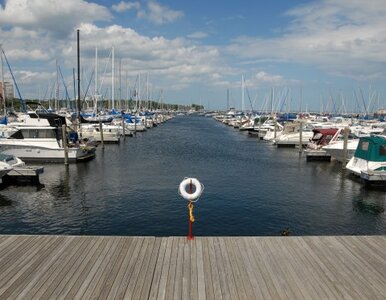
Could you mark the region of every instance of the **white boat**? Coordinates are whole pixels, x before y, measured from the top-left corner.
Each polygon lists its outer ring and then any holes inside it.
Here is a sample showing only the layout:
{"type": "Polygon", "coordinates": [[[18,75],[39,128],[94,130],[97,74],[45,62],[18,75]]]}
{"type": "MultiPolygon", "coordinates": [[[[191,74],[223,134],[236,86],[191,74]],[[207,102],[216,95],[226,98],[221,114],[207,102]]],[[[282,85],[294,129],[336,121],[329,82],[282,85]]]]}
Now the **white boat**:
{"type": "Polygon", "coordinates": [[[313,132],[310,128],[306,127],[302,127],[302,138],[300,142],[300,124],[299,122],[295,122],[293,123],[286,123],[282,132],[282,134],[273,142],[279,147],[294,147],[300,144],[301,141],[302,145],[306,145],[309,141],[313,136],[313,132]]]}
{"type": "MultiPolygon", "coordinates": [[[[100,129],[100,125],[98,124],[86,123],[82,123],[80,127],[79,133],[81,137],[82,138],[86,138],[93,139],[97,142],[101,142],[102,137],[101,134],[100,129]]],[[[108,125],[104,124],[102,125],[103,135],[103,141],[106,143],[119,143],[120,141],[120,134],[119,129],[117,125],[108,125]]]]}
{"type": "Polygon", "coordinates": [[[336,128],[316,128],[318,129],[313,129],[314,135],[310,140],[304,152],[305,152],[307,161],[316,160],[330,161],[331,156],[328,152],[322,148],[329,144],[339,130],[336,128]]]}
{"type": "MultiPolygon", "coordinates": [[[[62,143],[60,128],[51,126],[47,119],[37,118],[26,118],[24,122],[22,123],[11,125],[15,130],[15,132],[7,138],[0,139],[0,151],[5,154],[15,156],[25,161],[56,162],[64,162],[65,153],[62,143]]],[[[68,153],[68,161],[73,162],[90,159],[95,157],[95,147],[83,146],[75,144],[69,144],[68,153]]]]}
{"type": "Polygon", "coordinates": [[[339,140],[334,142],[331,142],[330,144],[323,147],[321,148],[324,150],[329,154],[331,155],[331,157],[338,161],[345,163],[353,156],[358,145],[359,141],[359,139],[349,139],[347,142],[347,148],[346,161],[344,161],[345,154],[344,153],[344,142],[343,140],[339,140]]]}
{"type": "Polygon", "coordinates": [[[377,181],[386,181],[386,136],[377,135],[379,136],[373,136],[361,137],[359,141],[358,145],[355,151],[354,155],[347,164],[345,168],[352,173],[359,176],[363,174],[367,174],[369,180],[371,174],[374,181],[376,176],[377,181]]]}
{"type": "Polygon", "coordinates": [[[5,175],[16,167],[24,166],[25,164],[23,161],[18,158],[13,156],[0,153],[0,182],[1,184],[1,180],[5,175]]]}

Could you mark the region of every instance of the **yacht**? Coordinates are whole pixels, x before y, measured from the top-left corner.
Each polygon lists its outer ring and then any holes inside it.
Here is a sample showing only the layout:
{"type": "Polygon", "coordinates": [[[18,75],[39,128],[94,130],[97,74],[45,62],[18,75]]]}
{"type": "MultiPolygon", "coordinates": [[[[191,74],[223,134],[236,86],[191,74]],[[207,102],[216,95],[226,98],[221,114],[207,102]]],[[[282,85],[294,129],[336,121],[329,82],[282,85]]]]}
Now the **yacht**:
{"type": "MultiPolygon", "coordinates": [[[[22,123],[16,123],[9,125],[14,131],[8,138],[0,138],[0,151],[4,154],[15,156],[25,161],[56,162],[64,162],[65,153],[62,140],[60,127],[55,126],[51,126],[49,119],[39,118],[32,118],[26,117],[22,123]]],[[[72,143],[68,143],[68,162],[74,162],[91,159],[95,157],[95,148],[93,147],[79,144],[79,140],[72,143]]]]}

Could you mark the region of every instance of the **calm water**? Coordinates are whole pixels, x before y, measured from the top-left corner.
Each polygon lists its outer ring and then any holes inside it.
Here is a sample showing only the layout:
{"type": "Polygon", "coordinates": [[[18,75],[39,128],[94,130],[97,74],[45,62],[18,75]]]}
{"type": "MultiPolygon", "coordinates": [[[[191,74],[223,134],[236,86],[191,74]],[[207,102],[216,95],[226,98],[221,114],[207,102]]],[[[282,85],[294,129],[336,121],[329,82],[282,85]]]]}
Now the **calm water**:
{"type": "Polygon", "coordinates": [[[259,141],[209,118],[195,117],[178,117],[135,138],[130,138],[119,145],[106,145],[105,150],[97,149],[97,159],[87,163],[71,165],[68,170],[62,165],[45,165],[45,172],[40,178],[45,187],[9,187],[0,191],[0,233],[108,235],[154,235],[159,236],[186,235],[188,215],[187,202],[178,195],[177,188],[183,177],[197,177],[205,186],[204,194],[195,206],[194,235],[279,235],[282,229],[289,228],[292,235],[386,234],[385,191],[365,190],[360,183],[351,179],[343,172],[338,164],[330,163],[306,162],[304,157],[299,157],[297,149],[277,149],[269,144],[259,141]]]}

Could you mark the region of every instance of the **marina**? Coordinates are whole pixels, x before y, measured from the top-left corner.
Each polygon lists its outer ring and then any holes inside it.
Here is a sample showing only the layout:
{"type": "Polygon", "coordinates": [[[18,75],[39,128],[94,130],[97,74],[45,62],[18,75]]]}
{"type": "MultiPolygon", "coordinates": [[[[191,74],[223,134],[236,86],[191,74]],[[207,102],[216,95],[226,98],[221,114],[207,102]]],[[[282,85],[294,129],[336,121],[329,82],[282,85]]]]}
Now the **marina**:
{"type": "Polygon", "coordinates": [[[251,137],[248,133],[231,128],[208,117],[191,115],[176,117],[159,126],[130,138],[126,138],[119,145],[109,144],[97,147],[95,159],[84,163],[71,164],[67,167],[63,164],[44,164],[44,173],[40,175],[40,186],[4,187],[1,192],[0,233],[7,234],[124,235],[143,236],[185,236],[187,232],[188,203],[177,194],[177,187],[184,177],[198,178],[205,186],[205,191],[195,206],[194,233],[199,236],[279,236],[283,230],[289,229],[291,235],[384,235],[386,230],[385,201],[385,189],[367,189],[360,180],[342,168],[342,164],[334,160],[330,162],[307,162],[306,155],[295,148],[277,148],[271,143],[251,137]]]}

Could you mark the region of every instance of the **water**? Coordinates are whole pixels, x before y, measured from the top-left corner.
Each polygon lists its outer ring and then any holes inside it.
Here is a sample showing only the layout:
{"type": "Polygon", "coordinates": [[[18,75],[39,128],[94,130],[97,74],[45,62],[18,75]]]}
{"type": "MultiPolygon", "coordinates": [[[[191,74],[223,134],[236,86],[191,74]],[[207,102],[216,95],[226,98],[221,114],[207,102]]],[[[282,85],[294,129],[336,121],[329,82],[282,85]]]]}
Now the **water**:
{"type": "Polygon", "coordinates": [[[68,170],[62,165],[45,165],[45,172],[40,178],[45,187],[8,187],[0,191],[0,234],[61,234],[90,235],[129,235],[182,236],[187,234],[188,213],[187,202],[178,195],[177,188],[183,177],[197,177],[205,186],[203,196],[194,207],[194,235],[246,236],[277,235],[287,227],[293,235],[386,234],[385,191],[366,190],[359,182],[352,179],[343,172],[339,164],[330,163],[306,162],[304,156],[299,157],[298,149],[277,149],[271,145],[230,128],[209,118],[195,117],[178,117],[135,138],[130,138],[119,145],[106,145],[105,149],[97,148],[97,159],[87,163],[70,165],[68,170]]]}

